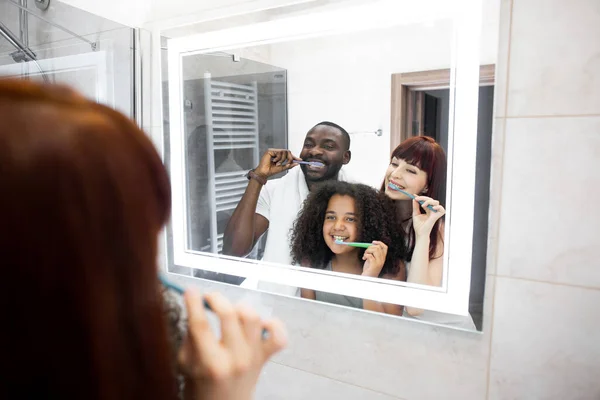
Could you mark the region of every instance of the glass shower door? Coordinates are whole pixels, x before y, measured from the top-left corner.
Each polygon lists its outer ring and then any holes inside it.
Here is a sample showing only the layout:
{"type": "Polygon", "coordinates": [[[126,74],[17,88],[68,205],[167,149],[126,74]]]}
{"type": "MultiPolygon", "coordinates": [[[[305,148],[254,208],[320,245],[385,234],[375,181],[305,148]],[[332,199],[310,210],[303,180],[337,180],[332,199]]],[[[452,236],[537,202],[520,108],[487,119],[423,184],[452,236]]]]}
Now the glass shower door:
{"type": "Polygon", "coordinates": [[[135,57],[135,30],[56,1],[48,10],[38,10],[33,1],[0,1],[0,77],[17,77],[50,83],[66,84],[90,99],[107,105],[133,118],[136,118],[135,77],[134,73],[135,57]]]}
{"type": "Polygon", "coordinates": [[[108,75],[106,61],[106,51],[99,51],[68,56],[0,66],[0,79],[17,77],[37,81],[59,83],[68,85],[92,100],[114,107],[114,99],[110,92],[108,85],[112,79],[108,75]]]}

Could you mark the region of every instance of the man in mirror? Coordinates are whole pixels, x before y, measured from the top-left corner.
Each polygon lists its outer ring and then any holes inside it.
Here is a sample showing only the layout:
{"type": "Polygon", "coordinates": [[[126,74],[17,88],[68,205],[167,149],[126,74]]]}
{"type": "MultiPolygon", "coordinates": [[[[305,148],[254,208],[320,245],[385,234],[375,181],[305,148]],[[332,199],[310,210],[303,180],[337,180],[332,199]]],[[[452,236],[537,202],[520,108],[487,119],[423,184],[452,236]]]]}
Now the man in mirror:
{"type": "MultiPolygon", "coordinates": [[[[299,157],[294,156],[289,150],[279,149],[269,149],[262,156],[258,166],[247,174],[249,182],[244,194],[227,225],[224,235],[223,254],[242,257],[249,253],[264,233],[268,231],[263,257],[263,261],[288,265],[292,263],[289,235],[302,204],[312,189],[321,182],[332,180],[348,180],[341,166],[348,164],[351,158],[349,134],[345,129],[334,123],[325,121],[314,126],[307,134],[299,157]],[[267,182],[268,178],[289,169],[285,177],[267,182]],[[298,164],[298,161],[314,162],[314,165],[298,164]]],[[[261,282],[258,289],[289,295],[298,295],[297,288],[261,282]]]]}

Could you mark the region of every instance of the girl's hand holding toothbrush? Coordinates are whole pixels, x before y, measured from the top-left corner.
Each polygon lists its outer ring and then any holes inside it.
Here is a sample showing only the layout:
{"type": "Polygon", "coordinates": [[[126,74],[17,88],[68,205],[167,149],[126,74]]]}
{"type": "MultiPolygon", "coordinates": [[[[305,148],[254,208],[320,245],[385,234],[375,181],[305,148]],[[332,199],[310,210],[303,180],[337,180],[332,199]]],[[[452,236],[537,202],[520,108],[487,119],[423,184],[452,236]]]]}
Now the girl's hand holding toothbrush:
{"type": "Polygon", "coordinates": [[[363,256],[363,260],[365,260],[363,267],[363,271],[362,275],[370,277],[378,277],[385,263],[385,260],[387,255],[388,247],[385,243],[378,241],[373,241],[371,246],[366,249],[363,256]]]}

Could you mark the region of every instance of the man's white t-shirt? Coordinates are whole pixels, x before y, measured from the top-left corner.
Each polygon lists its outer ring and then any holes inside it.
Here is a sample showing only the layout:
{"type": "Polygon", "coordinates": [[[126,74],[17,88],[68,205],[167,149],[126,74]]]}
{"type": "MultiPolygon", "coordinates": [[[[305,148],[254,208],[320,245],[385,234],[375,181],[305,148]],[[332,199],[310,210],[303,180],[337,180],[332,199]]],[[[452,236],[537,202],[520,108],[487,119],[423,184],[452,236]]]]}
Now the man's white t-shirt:
{"type": "MultiPolygon", "coordinates": [[[[293,225],[309,192],[304,175],[300,167],[295,167],[280,179],[269,181],[261,190],[257,204],[256,213],[265,217],[269,222],[266,244],[262,260],[264,261],[286,265],[292,264],[290,237],[293,225]]],[[[262,281],[258,281],[257,288],[261,290],[291,296],[299,296],[300,292],[299,288],[262,281]]],[[[337,176],[339,180],[346,182],[347,178],[342,168],[337,176]]],[[[241,286],[250,287],[257,283],[247,280],[241,286]]]]}

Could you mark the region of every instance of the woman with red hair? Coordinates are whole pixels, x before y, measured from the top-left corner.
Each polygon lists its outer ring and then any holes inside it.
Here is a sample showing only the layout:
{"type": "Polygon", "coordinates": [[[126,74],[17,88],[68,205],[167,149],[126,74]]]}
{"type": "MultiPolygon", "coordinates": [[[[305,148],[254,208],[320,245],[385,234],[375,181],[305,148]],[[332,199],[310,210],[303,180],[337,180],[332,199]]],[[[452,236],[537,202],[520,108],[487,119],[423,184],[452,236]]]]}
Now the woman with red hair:
{"type": "MultiPolygon", "coordinates": [[[[445,210],[442,204],[445,194],[447,162],[444,150],[434,139],[426,136],[416,136],[406,140],[396,147],[392,153],[381,190],[395,201],[402,223],[401,227],[407,235],[408,256],[406,260],[407,282],[433,286],[441,286],[443,274],[444,234],[444,220],[445,210]]],[[[475,329],[472,318],[448,315],[405,306],[405,313],[412,317],[427,321],[460,326],[475,329]]]]}
{"type": "Polygon", "coordinates": [[[432,138],[424,136],[418,136],[407,139],[393,150],[382,188],[389,197],[396,201],[403,223],[403,227],[408,237],[408,255],[407,259],[410,263],[407,282],[436,286],[441,286],[443,268],[442,261],[444,249],[443,239],[444,235],[443,218],[445,210],[439,201],[442,194],[440,190],[445,182],[446,172],[446,158],[444,150],[432,138]]]}
{"type": "Polygon", "coordinates": [[[187,332],[180,348],[175,352],[170,344],[164,298],[157,274],[157,237],[170,216],[170,188],[167,172],[149,139],[131,120],[114,110],[87,100],[65,87],[43,86],[26,81],[0,80],[0,252],[4,269],[0,293],[6,323],[0,331],[0,339],[3,344],[0,398],[121,399],[176,399],[178,392],[175,368],[186,377],[186,397],[198,399],[250,399],[263,364],[285,343],[285,332],[277,321],[262,322],[252,310],[234,306],[218,293],[202,296],[191,290],[184,295],[188,315],[187,332]],[[221,319],[221,339],[212,334],[203,306],[205,299],[221,319]],[[268,339],[261,340],[262,328],[269,330],[268,339]]]}

